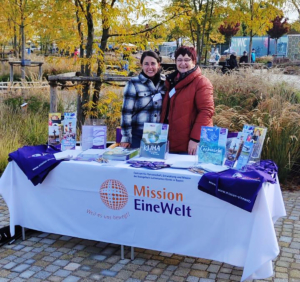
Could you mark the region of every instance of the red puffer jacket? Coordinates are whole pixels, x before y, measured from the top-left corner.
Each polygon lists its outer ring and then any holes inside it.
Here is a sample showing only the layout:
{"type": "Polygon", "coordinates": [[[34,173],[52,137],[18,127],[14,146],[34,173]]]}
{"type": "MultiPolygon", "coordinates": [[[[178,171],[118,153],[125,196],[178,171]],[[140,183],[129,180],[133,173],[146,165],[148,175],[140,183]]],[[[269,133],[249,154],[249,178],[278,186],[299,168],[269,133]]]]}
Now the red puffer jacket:
{"type": "Polygon", "coordinates": [[[168,122],[169,124],[169,144],[170,152],[188,152],[188,144],[191,139],[200,140],[201,126],[213,126],[212,117],[214,113],[213,86],[210,81],[202,75],[200,68],[198,67],[197,69],[177,83],[175,87],[175,94],[170,98],[168,93],[172,90],[169,81],[166,81],[167,91],[165,97],[164,96],[160,123],[164,122],[167,114],[168,102],[169,104],[168,122]]]}

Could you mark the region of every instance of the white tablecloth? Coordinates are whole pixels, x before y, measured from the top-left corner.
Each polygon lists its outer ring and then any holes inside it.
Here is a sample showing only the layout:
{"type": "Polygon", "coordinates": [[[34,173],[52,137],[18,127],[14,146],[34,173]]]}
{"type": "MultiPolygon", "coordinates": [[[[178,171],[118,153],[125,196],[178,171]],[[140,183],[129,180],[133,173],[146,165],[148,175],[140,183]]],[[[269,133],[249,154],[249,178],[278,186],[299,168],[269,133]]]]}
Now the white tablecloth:
{"type": "MultiPolygon", "coordinates": [[[[200,176],[184,170],[166,169],[156,171],[132,168],[125,164],[120,164],[115,167],[103,166],[101,164],[70,161],[63,162],[50,173],[41,185],[33,186],[15,162],[10,162],[0,180],[0,191],[9,208],[11,229],[15,224],[41,231],[155,250],[215,260],[244,268],[242,280],[267,278],[273,274],[272,260],[278,255],[279,249],[273,224],[278,218],[286,215],[280,187],[266,182],[259,193],[252,212],[250,213],[198,190],[197,186],[200,176]]],[[[181,160],[191,160],[191,156],[170,155],[168,161],[181,160]]]]}

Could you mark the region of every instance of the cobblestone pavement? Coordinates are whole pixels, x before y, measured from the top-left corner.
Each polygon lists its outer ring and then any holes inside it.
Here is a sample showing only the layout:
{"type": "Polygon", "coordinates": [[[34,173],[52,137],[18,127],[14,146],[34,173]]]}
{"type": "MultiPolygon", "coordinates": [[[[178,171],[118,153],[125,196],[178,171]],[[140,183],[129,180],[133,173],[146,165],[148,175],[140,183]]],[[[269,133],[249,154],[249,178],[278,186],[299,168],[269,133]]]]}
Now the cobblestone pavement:
{"type": "MultiPolygon", "coordinates": [[[[0,282],[13,281],[61,281],[65,282],[92,281],[123,282],[156,281],[162,282],[167,281],[181,282],[185,281],[192,282],[215,282],[240,281],[243,269],[238,267],[214,261],[143,249],[135,249],[135,259],[130,261],[130,248],[125,248],[125,259],[120,260],[120,246],[106,243],[34,231],[27,235],[25,242],[19,239],[13,244],[0,247],[0,282]]],[[[290,192],[285,191],[283,194],[288,217],[279,219],[275,226],[280,247],[280,254],[274,262],[274,276],[265,280],[254,280],[252,281],[300,282],[300,224],[299,220],[300,212],[300,191],[290,192]]],[[[0,227],[9,225],[9,212],[4,201],[0,196],[0,227]]]]}

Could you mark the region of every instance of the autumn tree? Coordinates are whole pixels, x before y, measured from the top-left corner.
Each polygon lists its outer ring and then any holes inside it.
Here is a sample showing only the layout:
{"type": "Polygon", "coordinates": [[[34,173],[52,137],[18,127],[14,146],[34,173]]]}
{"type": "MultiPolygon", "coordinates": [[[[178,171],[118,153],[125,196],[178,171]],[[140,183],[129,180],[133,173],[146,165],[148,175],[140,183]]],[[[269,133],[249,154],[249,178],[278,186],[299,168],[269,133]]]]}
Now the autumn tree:
{"type": "MultiPolygon", "coordinates": [[[[14,27],[13,27],[15,32],[15,36],[17,36],[17,29],[19,29],[20,38],[21,44],[21,60],[25,60],[25,29],[29,27],[32,28],[31,26],[36,20],[38,16],[38,12],[40,11],[43,4],[43,0],[0,0],[0,4],[2,9],[2,15],[6,20],[6,24],[12,23],[14,27]]],[[[23,65],[21,67],[21,77],[25,80],[25,69],[23,65]]]]}
{"type": "Polygon", "coordinates": [[[230,12],[228,16],[228,20],[232,22],[243,22],[246,27],[246,31],[250,38],[249,51],[249,57],[251,53],[253,37],[265,35],[267,31],[272,25],[272,21],[277,15],[281,15],[282,11],[279,9],[286,0],[273,0],[269,1],[257,0],[228,0],[227,4],[231,12],[230,12]]]}
{"type": "Polygon", "coordinates": [[[283,19],[285,18],[282,16],[278,16],[271,22],[273,23],[273,27],[268,30],[267,32],[270,37],[274,39],[275,39],[275,53],[277,56],[277,43],[278,39],[289,31],[290,27],[290,26],[287,21],[287,18],[283,19]]]}
{"type": "Polygon", "coordinates": [[[229,43],[229,48],[230,50],[231,42],[231,38],[235,35],[236,35],[240,28],[240,23],[227,23],[225,20],[224,24],[220,25],[220,27],[218,29],[221,34],[225,36],[227,42],[228,41],[229,43]]]}
{"type": "MultiPolygon", "coordinates": [[[[174,9],[178,11],[182,10],[184,13],[180,20],[184,19],[184,25],[186,32],[184,37],[189,37],[193,43],[197,50],[198,64],[200,64],[202,58],[207,52],[210,47],[212,40],[215,42],[222,40],[216,33],[217,27],[221,21],[219,17],[218,8],[222,1],[218,0],[173,0],[170,6],[168,13],[174,9]],[[186,28],[189,27],[189,30],[186,28]]],[[[177,18],[177,23],[179,20],[177,18]]]]}

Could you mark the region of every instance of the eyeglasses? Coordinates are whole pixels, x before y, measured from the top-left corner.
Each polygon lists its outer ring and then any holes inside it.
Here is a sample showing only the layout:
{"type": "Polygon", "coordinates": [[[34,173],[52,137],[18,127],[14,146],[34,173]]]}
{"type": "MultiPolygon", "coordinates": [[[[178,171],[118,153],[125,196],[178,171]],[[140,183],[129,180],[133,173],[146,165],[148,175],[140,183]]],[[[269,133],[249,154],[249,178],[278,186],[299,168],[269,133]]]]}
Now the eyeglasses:
{"type": "Polygon", "coordinates": [[[175,62],[179,63],[186,62],[184,63],[188,63],[193,59],[187,58],[185,59],[177,59],[177,61],[175,62]]]}

